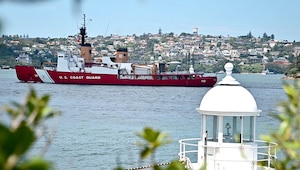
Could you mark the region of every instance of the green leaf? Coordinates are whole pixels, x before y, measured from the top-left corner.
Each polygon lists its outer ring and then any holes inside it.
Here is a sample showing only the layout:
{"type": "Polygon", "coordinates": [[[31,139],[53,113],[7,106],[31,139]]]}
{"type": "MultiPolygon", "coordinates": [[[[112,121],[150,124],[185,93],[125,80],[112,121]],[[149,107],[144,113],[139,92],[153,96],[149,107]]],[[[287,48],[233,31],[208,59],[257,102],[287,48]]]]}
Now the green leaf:
{"type": "Polygon", "coordinates": [[[54,111],[49,107],[47,106],[49,101],[50,97],[49,95],[44,95],[39,98],[33,88],[29,93],[26,97],[25,102],[22,104],[15,103],[17,102],[12,103],[12,107],[5,107],[5,111],[8,113],[11,118],[11,127],[6,126],[0,123],[0,169],[7,169],[11,170],[13,169],[17,170],[22,169],[27,170],[31,169],[35,170],[51,169],[51,164],[40,158],[33,159],[29,161],[23,162],[24,155],[26,154],[36,139],[35,134],[36,128],[46,119],[59,114],[61,112],[54,111]]]}
{"type": "Polygon", "coordinates": [[[153,130],[153,129],[149,127],[145,127],[143,131],[139,133],[137,133],[138,136],[145,140],[146,143],[142,144],[139,141],[139,146],[143,147],[140,155],[142,159],[144,159],[148,157],[155,152],[156,148],[157,148],[169,142],[166,138],[167,134],[159,131],[153,130]]]}
{"type": "Polygon", "coordinates": [[[21,155],[22,154],[28,150],[35,140],[35,138],[34,131],[23,123],[20,127],[18,127],[14,133],[15,144],[15,152],[17,155],[21,155]]]}
{"type": "Polygon", "coordinates": [[[172,163],[167,166],[166,170],[186,170],[185,166],[180,162],[178,161],[173,161],[172,163]]]}
{"type": "Polygon", "coordinates": [[[159,132],[154,131],[152,128],[148,127],[146,127],[143,132],[138,134],[138,135],[144,139],[149,142],[154,142],[157,138],[159,132]]]}
{"type": "Polygon", "coordinates": [[[146,159],[147,158],[152,154],[153,150],[148,147],[146,147],[141,151],[141,155],[140,155],[142,159],[146,159]]]}
{"type": "Polygon", "coordinates": [[[282,153],[279,158],[275,161],[274,166],[275,164],[275,169],[290,170],[295,170],[300,168],[300,162],[297,160],[300,160],[300,113],[300,81],[296,84],[289,84],[285,83],[283,87],[287,97],[287,101],[282,102],[277,109],[280,113],[273,117],[277,119],[282,122],[281,123],[277,132],[272,133],[269,135],[262,135],[261,137],[266,140],[270,142],[277,142],[278,146],[277,150],[282,151],[282,153]]]}
{"type": "Polygon", "coordinates": [[[14,140],[13,135],[10,130],[5,126],[2,124],[0,124],[0,164],[3,165],[8,157],[9,157],[9,155],[13,153],[14,149],[14,140]]]}
{"type": "Polygon", "coordinates": [[[20,165],[19,166],[19,170],[47,170],[52,169],[52,164],[43,159],[39,157],[35,157],[37,158],[32,158],[32,159],[25,162],[20,165]]]}

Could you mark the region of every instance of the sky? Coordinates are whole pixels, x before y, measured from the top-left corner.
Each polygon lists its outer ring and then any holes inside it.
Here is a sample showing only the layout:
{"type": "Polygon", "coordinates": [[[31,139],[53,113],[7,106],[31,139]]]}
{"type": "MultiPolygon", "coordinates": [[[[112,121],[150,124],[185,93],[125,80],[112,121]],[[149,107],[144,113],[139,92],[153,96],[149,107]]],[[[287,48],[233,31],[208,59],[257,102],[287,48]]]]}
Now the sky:
{"type": "Polygon", "coordinates": [[[276,40],[300,41],[300,0],[32,0],[35,3],[21,2],[30,0],[0,0],[0,19],[1,25],[0,34],[11,35],[29,35],[30,38],[39,37],[64,38],[68,36],[77,34],[83,22],[83,14],[86,14],[86,22],[88,37],[94,37],[100,35],[141,35],[145,33],[149,33],[156,34],[160,28],[163,33],[191,33],[196,26],[199,34],[209,35],[236,36],[247,35],[250,31],[254,37],[261,37],[265,32],[268,35],[274,34],[276,40]]]}

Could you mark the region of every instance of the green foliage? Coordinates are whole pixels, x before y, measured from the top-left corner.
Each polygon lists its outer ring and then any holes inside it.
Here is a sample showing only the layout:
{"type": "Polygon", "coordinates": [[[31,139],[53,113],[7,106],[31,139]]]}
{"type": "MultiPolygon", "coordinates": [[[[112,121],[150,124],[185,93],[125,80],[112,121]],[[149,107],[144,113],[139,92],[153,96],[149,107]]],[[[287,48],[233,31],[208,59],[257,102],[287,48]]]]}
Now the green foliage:
{"type": "MultiPolygon", "coordinates": [[[[154,156],[155,151],[160,147],[166,144],[170,143],[170,140],[167,133],[161,132],[157,130],[155,130],[150,127],[145,127],[143,131],[136,134],[138,136],[143,139],[143,142],[138,142],[138,144],[137,145],[141,147],[140,157],[141,159],[145,159],[149,157],[150,156],[152,156],[152,164],[154,165],[148,166],[153,168],[153,170],[186,170],[185,166],[178,160],[172,162],[166,165],[160,165],[155,163],[154,156]]],[[[114,169],[117,170],[123,170],[123,168],[122,167],[118,167],[114,169]]]]}
{"type": "Polygon", "coordinates": [[[271,135],[264,135],[260,138],[270,142],[272,141],[277,143],[279,149],[283,152],[283,156],[278,158],[275,163],[275,169],[280,170],[295,170],[300,168],[300,109],[300,83],[299,81],[294,84],[289,84],[285,83],[283,87],[285,92],[287,96],[287,100],[281,103],[278,108],[279,114],[274,115],[275,118],[281,122],[278,131],[270,134],[271,135]]]}
{"type": "Polygon", "coordinates": [[[257,64],[245,64],[241,66],[242,70],[242,72],[249,73],[261,73],[263,70],[263,65],[259,63],[257,64]]]}
{"type": "Polygon", "coordinates": [[[274,34],[272,34],[269,36],[268,37],[267,33],[263,33],[262,40],[262,41],[266,41],[265,42],[273,39],[273,41],[275,37],[274,34]]]}
{"type": "Polygon", "coordinates": [[[35,91],[32,88],[26,99],[24,104],[12,103],[13,107],[5,107],[5,110],[8,114],[11,119],[11,125],[6,125],[0,122],[0,169],[7,170],[20,169],[18,170],[33,169],[46,170],[51,168],[51,163],[39,157],[28,160],[24,159],[25,155],[36,140],[37,138],[36,132],[43,121],[54,116],[59,114],[59,112],[52,110],[48,105],[50,97],[49,95],[45,95],[38,97],[35,91]]]}
{"type": "Polygon", "coordinates": [[[295,78],[297,76],[298,68],[290,68],[292,69],[288,70],[286,74],[289,76],[290,76],[295,78]]]}
{"type": "Polygon", "coordinates": [[[174,161],[172,162],[167,166],[165,168],[160,166],[154,166],[154,170],[186,170],[186,169],[183,164],[179,161],[174,161]]]}
{"type": "Polygon", "coordinates": [[[274,73],[275,74],[283,74],[288,70],[288,66],[274,63],[267,63],[265,66],[269,71],[274,73]]]}
{"type": "Polygon", "coordinates": [[[289,76],[291,76],[295,78],[296,78],[297,74],[300,70],[300,55],[297,55],[299,56],[293,58],[293,63],[291,64],[289,69],[286,74],[289,76]]]}
{"type": "Polygon", "coordinates": [[[7,58],[13,56],[15,56],[15,53],[13,51],[14,49],[13,48],[6,45],[7,44],[0,43],[0,52],[1,52],[0,56],[3,58],[7,58]]]}
{"type": "MultiPolygon", "coordinates": [[[[228,61],[224,59],[220,60],[218,60],[216,64],[213,65],[213,71],[211,72],[216,73],[220,71],[225,71],[224,68],[224,66],[228,61]]],[[[237,62],[232,63],[234,64],[233,73],[240,73],[242,70],[240,66],[239,66],[237,62]]]]}
{"type": "Polygon", "coordinates": [[[155,150],[159,147],[164,145],[170,142],[171,141],[166,138],[168,135],[165,133],[163,133],[159,131],[156,131],[149,127],[145,127],[143,131],[138,133],[137,135],[146,141],[143,143],[138,143],[138,145],[142,147],[142,151],[141,151],[140,155],[142,159],[145,159],[151,155],[154,155],[155,150]]]}

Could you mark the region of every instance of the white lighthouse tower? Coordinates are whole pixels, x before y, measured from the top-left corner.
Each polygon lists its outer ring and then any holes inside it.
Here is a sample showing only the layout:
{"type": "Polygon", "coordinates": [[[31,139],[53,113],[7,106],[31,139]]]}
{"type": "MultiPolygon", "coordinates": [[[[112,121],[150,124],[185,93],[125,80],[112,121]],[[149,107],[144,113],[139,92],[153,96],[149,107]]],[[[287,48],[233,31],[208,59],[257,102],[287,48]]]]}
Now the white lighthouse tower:
{"type": "Polygon", "coordinates": [[[255,139],[256,123],[256,118],[262,110],[257,109],[257,105],[255,99],[249,91],[240,85],[241,84],[231,76],[233,66],[230,62],[225,65],[226,77],[221,80],[218,84],[207,92],[203,98],[197,111],[201,114],[201,126],[202,138],[183,139],[179,141],[180,145],[180,150],[179,154],[180,160],[185,161],[187,169],[198,170],[203,167],[207,170],[241,170],[273,169],[271,165],[272,160],[276,159],[276,144],[255,139]]]}

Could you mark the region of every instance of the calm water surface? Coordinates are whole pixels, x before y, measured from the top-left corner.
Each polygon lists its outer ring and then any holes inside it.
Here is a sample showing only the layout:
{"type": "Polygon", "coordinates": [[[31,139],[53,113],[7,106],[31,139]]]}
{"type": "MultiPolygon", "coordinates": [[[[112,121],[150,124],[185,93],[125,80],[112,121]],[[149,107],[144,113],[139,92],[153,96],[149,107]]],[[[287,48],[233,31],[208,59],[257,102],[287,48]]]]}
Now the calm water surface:
{"type": "MultiPolygon", "coordinates": [[[[55,169],[61,170],[64,169],[74,170],[81,169],[112,169],[121,164],[125,168],[130,168],[139,166],[148,165],[147,161],[143,162],[139,161],[138,156],[139,149],[136,145],[136,141],[141,141],[135,134],[141,131],[147,125],[168,133],[172,140],[170,144],[163,147],[155,154],[157,162],[168,162],[178,158],[179,146],[178,139],[200,137],[200,116],[196,109],[199,105],[201,100],[204,95],[210,88],[179,87],[144,87],[130,86],[74,85],[42,84],[38,83],[34,84],[21,83],[17,80],[14,70],[0,70],[0,106],[6,105],[13,101],[22,102],[30,87],[34,87],[40,95],[46,93],[51,94],[51,100],[50,105],[56,109],[62,111],[62,115],[47,122],[50,131],[55,133],[53,140],[45,155],[46,159],[55,162],[55,169]]],[[[260,117],[257,118],[257,139],[262,134],[267,134],[274,129],[275,131],[278,124],[269,114],[276,113],[276,107],[278,103],[286,99],[282,87],[282,75],[238,74],[234,75],[234,77],[246,88],[250,91],[256,100],[259,109],[263,110],[260,117]]],[[[41,138],[35,145],[30,155],[38,154],[41,149],[45,144],[45,139],[41,138]]],[[[5,115],[1,109],[1,119],[5,120],[5,115]]],[[[218,75],[218,82],[225,75],[218,75]]]]}

